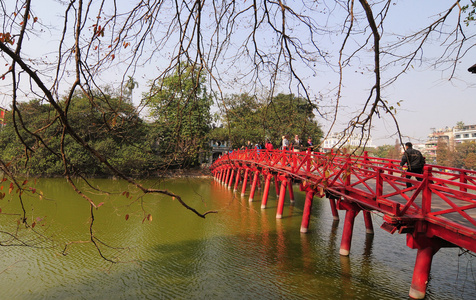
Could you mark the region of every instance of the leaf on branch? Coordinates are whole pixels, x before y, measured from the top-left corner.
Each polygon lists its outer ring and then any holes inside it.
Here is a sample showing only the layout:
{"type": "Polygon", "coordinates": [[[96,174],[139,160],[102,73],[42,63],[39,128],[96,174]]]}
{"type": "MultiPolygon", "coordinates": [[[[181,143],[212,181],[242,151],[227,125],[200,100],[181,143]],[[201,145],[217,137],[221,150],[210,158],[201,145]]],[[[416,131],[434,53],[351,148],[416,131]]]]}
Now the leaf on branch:
{"type": "Polygon", "coordinates": [[[23,180],[25,181],[21,184],[24,185],[28,183],[28,180],[23,180]]]}
{"type": "Polygon", "coordinates": [[[33,228],[36,226],[36,222],[33,222],[31,225],[32,229],[33,228]]]}
{"type": "Polygon", "coordinates": [[[126,214],[125,217],[126,222],[129,218],[129,214],[126,214]]]}
{"type": "Polygon", "coordinates": [[[146,219],[147,220],[149,221],[149,224],[152,220],[152,216],[153,215],[149,214],[143,219],[142,223],[144,223],[146,219]]]}
{"type": "Polygon", "coordinates": [[[96,207],[96,209],[97,209],[103,205],[105,203],[103,202],[99,203],[96,207]]]}

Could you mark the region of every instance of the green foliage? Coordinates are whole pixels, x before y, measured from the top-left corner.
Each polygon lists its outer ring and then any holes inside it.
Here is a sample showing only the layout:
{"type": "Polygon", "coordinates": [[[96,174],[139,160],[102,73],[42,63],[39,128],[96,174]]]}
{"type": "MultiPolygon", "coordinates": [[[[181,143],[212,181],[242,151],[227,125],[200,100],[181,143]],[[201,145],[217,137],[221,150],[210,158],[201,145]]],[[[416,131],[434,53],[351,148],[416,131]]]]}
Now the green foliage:
{"type": "Polygon", "coordinates": [[[205,84],[205,73],[196,66],[183,64],[178,67],[172,75],[164,77],[160,82],[152,85],[150,89],[150,94],[146,95],[151,112],[151,116],[155,119],[152,136],[157,143],[156,148],[162,157],[166,157],[170,159],[170,164],[180,166],[193,166],[199,164],[199,154],[208,148],[207,135],[210,129],[211,117],[210,109],[212,102],[212,97],[207,91],[205,84]]]}
{"type": "Polygon", "coordinates": [[[476,1],[472,0],[471,1],[471,3],[466,5],[462,6],[462,10],[463,12],[468,14],[465,19],[464,21],[468,27],[470,23],[470,22],[474,22],[476,19],[476,1]]]}
{"type": "Polygon", "coordinates": [[[454,153],[454,167],[459,168],[469,169],[476,170],[476,159],[475,161],[476,153],[476,142],[464,142],[456,145],[454,153]]]}
{"type": "Polygon", "coordinates": [[[303,143],[311,136],[316,145],[322,137],[322,132],[315,118],[312,105],[304,99],[290,94],[279,94],[268,102],[266,102],[248,94],[234,94],[227,98],[224,103],[226,111],[221,120],[223,128],[214,129],[212,136],[230,140],[234,148],[238,148],[243,145],[249,140],[255,143],[263,142],[267,138],[272,142],[275,147],[279,147],[281,143],[281,137],[286,134],[291,138],[298,134],[303,143]]]}
{"type": "Polygon", "coordinates": [[[393,156],[393,154],[395,147],[394,145],[383,145],[375,148],[375,150],[371,151],[372,155],[376,157],[383,158],[389,158],[389,156],[393,156]]]}
{"type": "MultiPolygon", "coordinates": [[[[19,103],[17,107],[23,121],[24,127],[19,122],[19,113],[15,114],[15,124],[11,115],[6,124],[0,132],[0,146],[1,156],[4,161],[10,162],[10,166],[14,173],[35,176],[59,176],[64,175],[66,170],[62,163],[63,156],[61,148],[68,163],[68,172],[73,175],[104,176],[112,175],[110,170],[101,165],[91,154],[80,145],[68,134],[63,134],[63,127],[55,112],[49,104],[43,104],[36,99],[26,103],[19,103]],[[34,132],[36,136],[31,135],[26,131],[34,132]],[[16,134],[17,129],[21,139],[16,134]]],[[[64,100],[61,104],[68,112],[68,121],[82,139],[117,166],[120,171],[133,176],[141,176],[149,174],[156,166],[156,160],[151,147],[147,126],[139,117],[130,103],[119,98],[101,94],[86,96],[82,94],[76,94],[67,104],[64,100]]]]}
{"type": "Polygon", "coordinates": [[[476,143],[471,141],[472,142],[466,142],[460,143],[456,145],[454,150],[449,149],[447,143],[442,141],[438,141],[437,148],[437,164],[443,166],[459,168],[467,169],[476,170],[476,143]]]}

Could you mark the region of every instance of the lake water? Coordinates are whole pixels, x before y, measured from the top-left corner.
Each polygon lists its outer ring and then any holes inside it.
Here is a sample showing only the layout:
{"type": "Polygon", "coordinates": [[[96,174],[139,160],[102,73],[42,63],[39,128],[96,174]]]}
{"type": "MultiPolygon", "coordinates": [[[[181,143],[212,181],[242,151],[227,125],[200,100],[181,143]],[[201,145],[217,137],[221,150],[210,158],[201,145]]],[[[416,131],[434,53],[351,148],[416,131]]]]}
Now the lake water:
{"type": "MultiPolygon", "coordinates": [[[[145,184],[169,190],[181,195],[186,202],[200,211],[217,210],[218,214],[210,214],[204,219],[199,218],[172,199],[157,195],[150,195],[140,198],[126,182],[111,180],[93,180],[92,184],[111,193],[104,196],[85,186],[96,203],[105,202],[95,213],[94,235],[113,249],[99,243],[104,255],[121,262],[112,264],[102,259],[92,244],[86,242],[89,238],[89,204],[74,192],[64,179],[42,179],[30,184],[37,190],[34,194],[25,194],[24,201],[30,223],[36,221],[35,232],[19,227],[18,236],[30,246],[0,246],[0,299],[407,299],[417,250],[407,248],[405,235],[392,235],[378,228],[382,222],[381,216],[373,214],[375,236],[366,235],[362,214],[356,218],[350,257],[340,257],[339,250],[344,214],[340,212],[341,222],[333,222],[328,200],[314,198],[310,228],[307,234],[299,233],[305,195],[295,189],[296,202],[292,207],[287,201],[282,220],[276,220],[276,195],[271,192],[267,209],[261,210],[259,200],[250,202],[212,179],[205,178],[148,180],[145,184]],[[65,244],[73,241],[78,242],[68,245],[66,256],[62,254],[65,244]],[[149,213],[153,221],[143,220],[149,213]],[[125,190],[130,192],[129,198],[122,194],[125,190]]],[[[476,299],[476,286],[474,256],[460,255],[460,249],[442,249],[434,257],[427,299],[476,299]]],[[[6,234],[16,231],[18,216],[10,214],[19,212],[18,199],[8,194],[0,203],[0,241],[18,243],[6,234]]],[[[254,199],[262,199],[258,192],[254,199]]]]}

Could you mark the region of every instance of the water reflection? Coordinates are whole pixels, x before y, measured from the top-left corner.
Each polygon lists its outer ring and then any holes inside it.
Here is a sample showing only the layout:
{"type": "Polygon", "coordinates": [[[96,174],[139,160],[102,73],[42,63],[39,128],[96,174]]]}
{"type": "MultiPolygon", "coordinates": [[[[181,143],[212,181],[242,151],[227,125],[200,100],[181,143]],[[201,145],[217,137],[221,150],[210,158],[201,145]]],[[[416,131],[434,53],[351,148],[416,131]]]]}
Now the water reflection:
{"type": "MultiPolygon", "coordinates": [[[[156,195],[149,195],[142,200],[146,211],[154,216],[153,222],[142,222],[143,213],[140,207],[130,206],[131,200],[120,195],[96,196],[95,201],[105,201],[104,206],[97,210],[95,233],[109,245],[127,247],[123,250],[104,249],[107,255],[121,255],[121,259],[134,262],[112,266],[99,258],[94,248],[87,244],[78,244],[71,248],[67,257],[59,254],[65,241],[87,239],[89,214],[83,199],[74,194],[63,180],[44,180],[38,187],[53,200],[28,199],[34,215],[47,216],[48,236],[53,236],[57,249],[12,248],[0,247],[0,272],[2,296],[8,299],[225,299],[406,299],[415,255],[411,249],[406,248],[404,236],[392,235],[377,230],[375,235],[366,235],[363,220],[356,218],[351,258],[338,255],[342,225],[333,219],[326,199],[314,199],[309,234],[300,234],[300,228],[305,195],[295,190],[295,205],[286,202],[283,220],[275,218],[277,197],[270,195],[268,209],[260,209],[260,201],[251,202],[214,180],[202,179],[182,179],[149,182],[180,194],[185,201],[199,210],[219,210],[218,214],[209,216],[204,220],[183,209],[176,201],[156,195]],[[126,213],[131,215],[127,222],[124,217],[126,213]]],[[[456,257],[442,249],[435,258],[429,295],[429,299],[471,299],[475,290],[455,291],[456,257]],[[439,256],[443,256],[444,262],[439,262],[439,256]]],[[[93,182],[112,191],[121,191],[129,189],[127,182],[98,180],[93,182]]],[[[9,227],[11,221],[7,216],[0,215],[1,228],[9,227]]]]}

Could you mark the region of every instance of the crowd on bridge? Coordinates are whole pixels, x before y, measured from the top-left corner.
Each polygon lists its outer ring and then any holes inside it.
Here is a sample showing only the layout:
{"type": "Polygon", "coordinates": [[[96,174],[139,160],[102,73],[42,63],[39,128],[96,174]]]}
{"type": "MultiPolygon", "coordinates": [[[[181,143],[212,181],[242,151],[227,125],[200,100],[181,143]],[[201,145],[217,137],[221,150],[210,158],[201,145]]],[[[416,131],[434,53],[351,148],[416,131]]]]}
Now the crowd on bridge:
{"type": "Polygon", "coordinates": [[[310,151],[314,150],[314,145],[311,137],[308,137],[307,141],[303,143],[299,136],[300,135],[295,135],[294,139],[290,141],[288,135],[283,135],[282,138],[281,145],[275,148],[275,147],[268,138],[264,143],[257,143],[253,144],[249,139],[246,144],[241,147],[241,150],[252,149],[262,149],[271,150],[275,149],[288,150],[296,152],[304,151],[305,150],[310,151]]]}

